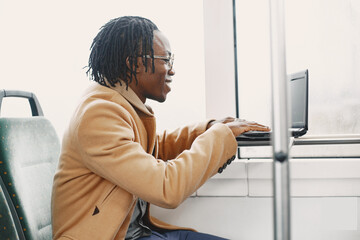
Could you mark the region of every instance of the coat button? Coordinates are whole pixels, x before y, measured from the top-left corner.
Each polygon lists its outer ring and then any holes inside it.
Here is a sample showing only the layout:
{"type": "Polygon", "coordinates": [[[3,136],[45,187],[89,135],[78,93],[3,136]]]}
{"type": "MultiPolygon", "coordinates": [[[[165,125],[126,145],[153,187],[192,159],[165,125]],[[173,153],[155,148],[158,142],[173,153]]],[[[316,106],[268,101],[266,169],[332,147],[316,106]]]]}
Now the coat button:
{"type": "Polygon", "coordinates": [[[230,159],[227,160],[227,164],[230,165],[232,162],[233,160],[234,162],[235,156],[234,154],[230,159]]]}

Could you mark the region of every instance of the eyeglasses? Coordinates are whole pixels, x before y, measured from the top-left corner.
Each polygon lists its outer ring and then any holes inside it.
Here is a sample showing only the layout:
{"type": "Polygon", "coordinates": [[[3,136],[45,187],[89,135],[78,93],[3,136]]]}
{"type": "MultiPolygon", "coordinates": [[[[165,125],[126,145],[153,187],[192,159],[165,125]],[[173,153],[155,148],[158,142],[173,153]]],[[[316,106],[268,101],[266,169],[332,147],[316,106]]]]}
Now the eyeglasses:
{"type": "MultiPolygon", "coordinates": [[[[169,71],[172,70],[174,61],[174,54],[169,55],[171,56],[167,56],[153,55],[154,60],[155,59],[159,59],[164,60],[167,64],[169,68],[169,71]]],[[[151,55],[145,55],[142,57],[148,58],[152,58],[151,55]]]]}

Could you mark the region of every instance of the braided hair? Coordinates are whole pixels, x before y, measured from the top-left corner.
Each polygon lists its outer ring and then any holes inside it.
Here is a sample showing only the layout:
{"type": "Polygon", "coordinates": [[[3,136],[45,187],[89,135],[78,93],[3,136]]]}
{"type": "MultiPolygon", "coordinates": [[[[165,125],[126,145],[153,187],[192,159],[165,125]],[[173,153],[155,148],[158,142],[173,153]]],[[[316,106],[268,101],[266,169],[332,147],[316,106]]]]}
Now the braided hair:
{"type": "MultiPolygon", "coordinates": [[[[146,55],[150,55],[152,59],[152,70],[154,73],[155,69],[153,54],[154,54],[153,45],[153,31],[158,29],[154,23],[148,19],[136,16],[125,16],[110,20],[110,21],[101,27],[90,48],[91,52],[89,57],[87,74],[90,75],[90,79],[95,81],[104,86],[110,87],[106,84],[108,83],[113,87],[118,81],[121,85],[121,80],[125,82],[127,87],[133,78],[137,81],[136,73],[137,67],[137,57],[146,55]],[[129,68],[126,62],[128,58],[130,67],[129,68]]],[[[143,57],[142,61],[145,67],[145,71],[147,71],[147,64],[148,58],[143,57]]]]}

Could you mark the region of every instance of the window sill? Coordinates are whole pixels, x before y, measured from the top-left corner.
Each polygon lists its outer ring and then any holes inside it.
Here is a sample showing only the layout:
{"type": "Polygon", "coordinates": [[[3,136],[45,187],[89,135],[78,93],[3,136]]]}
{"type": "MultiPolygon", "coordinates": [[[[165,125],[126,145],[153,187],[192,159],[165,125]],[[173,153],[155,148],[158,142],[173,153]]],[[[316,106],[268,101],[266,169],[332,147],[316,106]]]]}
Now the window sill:
{"type": "MultiPolygon", "coordinates": [[[[335,158],[360,157],[360,135],[337,135],[315,136],[306,136],[295,139],[292,138],[293,142],[290,151],[291,156],[295,158],[297,157],[308,158],[335,158]]],[[[240,150],[240,154],[241,158],[272,158],[272,148],[268,142],[260,142],[256,143],[246,142],[238,143],[240,150]]]]}

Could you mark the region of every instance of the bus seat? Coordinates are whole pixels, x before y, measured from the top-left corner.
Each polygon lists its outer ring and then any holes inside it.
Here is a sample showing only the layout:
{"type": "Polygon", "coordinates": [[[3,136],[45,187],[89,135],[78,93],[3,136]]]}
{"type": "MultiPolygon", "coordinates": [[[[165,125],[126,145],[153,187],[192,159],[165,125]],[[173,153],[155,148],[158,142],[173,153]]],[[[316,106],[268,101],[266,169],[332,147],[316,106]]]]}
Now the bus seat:
{"type": "Polygon", "coordinates": [[[3,192],[0,187],[0,233],[1,239],[8,240],[17,240],[19,239],[17,234],[16,231],[15,225],[11,215],[10,209],[6,201],[6,200],[5,196],[3,192]]]}
{"type": "Polygon", "coordinates": [[[16,91],[0,90],[0,112],[3,97],[19,97],[28,98],[32,112],[32,116],[22,118],[0,117],[0,176],[1,188],[9,207],[19,239],[36,240],[43,240],[52,239],[51,216],[51,195],[53,179],[57,165],[60,149],[60,142],[53,126],[44,116],[39,103],[36,97],[33,93],[21,91],[16,91]]]}

